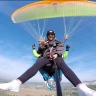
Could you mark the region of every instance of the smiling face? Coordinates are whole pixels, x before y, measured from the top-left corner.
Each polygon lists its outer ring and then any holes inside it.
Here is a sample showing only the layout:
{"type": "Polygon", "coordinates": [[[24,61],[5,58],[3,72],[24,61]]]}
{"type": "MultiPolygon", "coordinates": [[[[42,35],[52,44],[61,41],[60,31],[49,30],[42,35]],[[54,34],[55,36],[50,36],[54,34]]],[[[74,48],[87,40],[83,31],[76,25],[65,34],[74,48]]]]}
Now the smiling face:
{"type": "Polygon", "coordinates": [[[52,40],[55,38],[55,32],[53,30],[49,30],[48,32],[47,30],[47,39],[51,41],[52,40]]]}
{"type": "Polygon", "coordinates": [[[50,41],[54,39],[54,35],[53,34],[49,34],[48,36],[48,40],[50,40],[50,41]]]}

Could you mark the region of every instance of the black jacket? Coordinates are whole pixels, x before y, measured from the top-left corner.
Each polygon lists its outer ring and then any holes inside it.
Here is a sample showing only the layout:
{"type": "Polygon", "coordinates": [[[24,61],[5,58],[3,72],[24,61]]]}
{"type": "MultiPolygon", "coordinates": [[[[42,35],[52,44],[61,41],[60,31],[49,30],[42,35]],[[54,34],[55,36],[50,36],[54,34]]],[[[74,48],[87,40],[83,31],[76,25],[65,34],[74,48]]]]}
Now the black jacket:
{"type": "Polygon", "coordinates": [[[55,39],[51,41],[47,40],[45,40],[49,42],[42,48],[40,44],[39,45],[37,53],[42,55],[41,56],[41,57],[50,58],[50,49],[53,48],[52,51],[53,56],[54,54],[58,54],[59,57],[61,57],[64,49],[63,44],[63,42],[61,42],[56,39],[55,39]]]}

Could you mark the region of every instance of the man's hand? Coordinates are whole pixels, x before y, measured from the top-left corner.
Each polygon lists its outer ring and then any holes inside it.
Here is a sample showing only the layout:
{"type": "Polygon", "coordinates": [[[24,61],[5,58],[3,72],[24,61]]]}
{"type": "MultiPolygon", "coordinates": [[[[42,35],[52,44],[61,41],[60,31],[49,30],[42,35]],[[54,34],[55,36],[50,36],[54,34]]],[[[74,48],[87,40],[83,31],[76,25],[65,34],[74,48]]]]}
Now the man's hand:
{"type": "Polygon", "coordinates": [[[32,49],[37,49],[35,47],[35,43],[33,46],[32,44],[32,49]]]}
{"type": "Polygon", "coordinates": [[[59,56],[56,54],[54,54],[53,57],[55,59],[59,56]]]}
{"type": "Polygon", "coordinates": [[[66,47],[66,51],[69,51],[70,46],[67,44],[66,47]]]}
{"type": "Polygon", "coordinates": [[[41,46],[44,47],[47,43],[47,41],[46,41],[43,39],[39,41],[41,46]]]}

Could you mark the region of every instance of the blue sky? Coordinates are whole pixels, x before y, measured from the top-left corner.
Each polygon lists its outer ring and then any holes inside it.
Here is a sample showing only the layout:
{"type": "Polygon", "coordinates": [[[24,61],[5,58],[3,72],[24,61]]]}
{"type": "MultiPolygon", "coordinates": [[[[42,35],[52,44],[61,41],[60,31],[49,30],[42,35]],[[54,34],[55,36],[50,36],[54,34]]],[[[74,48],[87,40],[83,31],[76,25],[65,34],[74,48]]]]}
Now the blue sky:
{"type": "MultiPolygon", "coordinates": [[[[17,9],[32,2],[33,1],[17,1],[13,0],[15,1],[0,1],[0,43],[0,79],[12,80],[15,79],[28,69],[28,68],[32,66],[36,60],[32,53],[32,44],[36,43],[36,47],[38,47],[38,41],[35,40],[28,32],[24,30],[24,28],[28,30],[27,28],[29,28],[32,34],[34,33],[32,29],[32,31],[31,30],[29,25],[25,25],[28,27],[23,27],[23,28],[18,24],[12,22],[11,18],[11,14],[17,9]]],[[[69,56],[68,57],[65,61],[69,67],[73,70],[80,79],[81,81],[85,81],[96,80],[96,55],[95,57],[96,51],[96,17],[89,17],[91,18],[87,18],[77,29],[74,35],[69,39],[68,43],[70,46],[69,56]]],[[[60,39],[58,40],[63,40],[64,27],[63,20],[62,18],[56,18],[54,19],[48,19],[44,34],[44,37],[46,37],[46,31],[52,29],[56,32],[56,38],[60,39]]],[[[28,81],[37,81],[37,83],[39,78],[39,81],[43,81],[42,77],[39,72],[33,77],[28,81]]],[[[68,81],[63,75],[63,79],[62,81],[68,82],[68,81]]],[[[38,24],[36,23],[38,22],[34,21],[35,24],[38,24]]],[[[42,28],[41,23],[40,27],[42,28]]]]}

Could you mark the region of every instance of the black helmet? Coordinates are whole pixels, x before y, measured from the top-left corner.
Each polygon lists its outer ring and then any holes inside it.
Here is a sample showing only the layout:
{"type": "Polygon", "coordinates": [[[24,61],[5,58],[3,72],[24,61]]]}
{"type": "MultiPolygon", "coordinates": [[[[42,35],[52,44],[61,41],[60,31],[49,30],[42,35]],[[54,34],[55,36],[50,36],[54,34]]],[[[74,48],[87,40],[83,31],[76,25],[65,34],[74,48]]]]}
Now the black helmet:
{"type": "Polygon", "coordinates": [[[51,34],[52,36],[53,34],[55,39],[55,33],[53,30],[49,30],[48,32],[47,30],[47,38],[49,34],[50,35],[51,34]]]}

